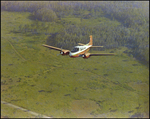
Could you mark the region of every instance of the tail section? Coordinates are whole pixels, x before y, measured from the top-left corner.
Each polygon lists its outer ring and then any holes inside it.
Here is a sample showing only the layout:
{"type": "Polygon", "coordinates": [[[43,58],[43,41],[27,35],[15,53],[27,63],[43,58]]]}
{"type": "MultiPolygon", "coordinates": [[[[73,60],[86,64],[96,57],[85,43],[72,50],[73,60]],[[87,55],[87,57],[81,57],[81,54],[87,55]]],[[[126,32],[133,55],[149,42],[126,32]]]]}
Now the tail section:
{"type": "Polygon", "coordinates": [[[89,45],[93,45],[93,42],[92,35],[90,35],[90,40],[89,45]]]}

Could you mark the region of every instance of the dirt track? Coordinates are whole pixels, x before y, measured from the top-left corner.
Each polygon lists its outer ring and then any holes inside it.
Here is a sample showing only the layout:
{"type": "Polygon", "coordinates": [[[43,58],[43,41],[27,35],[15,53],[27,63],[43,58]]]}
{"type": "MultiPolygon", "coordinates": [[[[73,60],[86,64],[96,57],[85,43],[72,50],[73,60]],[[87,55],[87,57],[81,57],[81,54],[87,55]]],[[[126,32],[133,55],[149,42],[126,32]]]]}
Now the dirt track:
{"type": "MultiPolygon", "coordinates": [[[[28,110],[23,108],[12,104],[10,103],[4,102],[6,101],[1,101],[1,103],[9,106],[23,111],[26,112],[27,112],[33,115],[38,117],[39,115],[44,118],[52,118],[44,115],[42,115],[41,114],[28,110]]],[[[1,116],[1,118],[9,118],[6,116],[1,116]]]]}

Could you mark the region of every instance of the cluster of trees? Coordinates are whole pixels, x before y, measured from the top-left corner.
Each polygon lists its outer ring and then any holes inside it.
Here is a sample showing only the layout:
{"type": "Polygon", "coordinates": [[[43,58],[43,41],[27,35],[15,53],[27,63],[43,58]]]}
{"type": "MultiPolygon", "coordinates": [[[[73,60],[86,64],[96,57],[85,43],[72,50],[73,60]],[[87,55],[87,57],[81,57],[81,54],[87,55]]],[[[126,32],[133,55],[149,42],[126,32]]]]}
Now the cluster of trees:
{"type": "Polygon", "coordinates": [[[88,18],[94,17],[95,18],[99,17],[103,15],[107,16],[107,17],[116,19],[120,21],[129,26],[135,23],[141,24],[147,22],[149,22],[149,10],[148,2],[142,2],[134,1],[136,2],[117,1],[118,2],[112,1],[106,2],[102,1],[92,2],[85,1],[75,2],[63,1],[59,1],[53,2],[55,1],[50,1],[40,2],[42,1],[36,2],[32,1],[32,2],[23,1],[17,2],[19,1],[11,1],[13,2],[8,1],[5,1],[1,2],[1,10],[13,11],[18,12],[26,11],[27,12],[31,12],[34,14],[36,11],[38,19],[39,15],[38,13],[43,13],[41,18],[39,19],[42,20],[42,17],[49,17],[48,13],[47,15],[47,10],[50,10],[50,14],[52,11],[52,17],[55,13],[57,17],[61,18],[69,15],[73,15],[77,17],[88,18]]]}
{"type": "Polygon", "coordinates": [[[119,27],[112,26],[109,24],[102,24],[95,26],[92,27],[92,28],[88,26],[84,26],[80,25],[80,26],[70,24],[65,27],[63,31],[59,32],[59,34],[54,34],[57,36],[50,36],[50,38],[48,40],[49,44],[52,44],[59,47],[64,46],[69,49],[73,46],[77,44],[79,42],[85,43],[89,42],[89,35],[92,34],[93,36],[93,44],[98,45],[104,45],[106,49],[107,48],[115,48],[117,47],[126,45],[127,40],[129,39],[130,35],[127,29],[123,26],[117,26],[119,27]],[[54,41],[49,40],[51,39],[54,39],[54,41]],[[116,32],[112,32],[112,30],[114,31],[116,32]]]}
{"type": "Polygon", "coordinates": [[[55,21],[57,20],[57,16],[55,12],[53,10],[46,8],[41,8],[43,9],[38,9],[38,10],[34,12],[34,15],[35,19],[39,19],[38,20],[50,22],[55,21]]]}
{"type": "MultiPolygon", "coordinates": [[[[41,28],[35,23],[39,20],[45,22],[53,22],[60,23],[64,25],[64,29],[57,33],[52,35],[47,42],[53,45],[60,47],[64,46],[66,48],[70,48],[78,42],[87,43],[87,39],[89,39],[89,35],[93,35],[94,40],[94,44],[99,45],[103,45],[107,48],[113,48],[121,46],[126,46],[132,50],[132,54],[141,58],[149,62],[149,6],[148,1],[110,1],[81,1],[77,2],[67,1],[55,1],[57,2],[51,1],[40,2],[14,1],[10,2],[6,1],[1,2],[1,10],[9,11],[22,12],[31,12],[33,17],[34,17],[35,21],[34,27],[29,30],[31,32],[39,32],[35,29],[41,28]],[[86,26],[69,23],[63,23],[62,18],[67,17],[65,16],[70,16],[82,19],[92,19],[96,19],[102,17],[106,17],[113,21],[119,21],[122,25],[116,26],[108,22],[104,22],[99,25],[95,26],[86,26]],[[61,21],[62,22],[58,22],[58,20],[61,21]],[[52,39],[54,40],[49,40],[52,39]]],[[[29,27],[28,25],[20,27],[25,32],[29,27]]],[[[40,27],[42,27],[45,29],[44,25],[40,27]]]]}
{"type": "Polygon", "coordinates": [[[30,24],[23,24],[25,25],[20,24],[19,27],[15,27],[11,32],[18,33],[28,34],[35,35],[41,34],[50,35],[50,33],[48,31],[49,27],[50,29],[50,24],[46,24],[45,22],[39,23],[39,21],[37,20],[35,21],[30,24]]]}

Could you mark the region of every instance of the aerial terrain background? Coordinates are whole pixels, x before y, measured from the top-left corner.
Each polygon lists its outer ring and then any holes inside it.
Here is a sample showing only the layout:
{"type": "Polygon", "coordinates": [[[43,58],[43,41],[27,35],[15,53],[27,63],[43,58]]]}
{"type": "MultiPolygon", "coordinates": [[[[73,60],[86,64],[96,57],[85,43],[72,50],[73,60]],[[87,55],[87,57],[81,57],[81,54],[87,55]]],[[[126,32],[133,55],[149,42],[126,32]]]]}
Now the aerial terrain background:
{"type": "Polygon", "coordinates": [[[135,117],[149,117],[149,1],[112,1],[108,2],[100,1],[93,2],[89,1],[72,2],[66,1],[48,1],[44,2],[16,1],[1,1],[1,115],[4,117],[16,118],[15,117],[42,117],[42,115],[46,115],[50,117],[135,117]],[[71,58],[68,56],[60,56],[58,51],[51,50],[42,46],[42,44],[47,44],[53,46],[71,50],[73,46],[80,42],[85,44],[89,42],[89,36],[93,35],[93,45],[101,45],[105,47],[101,48],[94,48],[89,51],[93,53],[115,53],[116,56],[91,57],[87,59],[79,58],[71,58]],[[39,114],[38,116],[32,114],[25,111],[14,108],[2,103],[2,101],[21,107],[39,114]]]}

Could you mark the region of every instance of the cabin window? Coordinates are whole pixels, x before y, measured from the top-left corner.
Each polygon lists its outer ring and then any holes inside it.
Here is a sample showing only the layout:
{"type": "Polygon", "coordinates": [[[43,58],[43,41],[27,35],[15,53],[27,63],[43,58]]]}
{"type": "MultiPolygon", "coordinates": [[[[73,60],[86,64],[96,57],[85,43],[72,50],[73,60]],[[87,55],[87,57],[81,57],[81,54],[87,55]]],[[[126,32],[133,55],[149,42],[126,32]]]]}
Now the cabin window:
{"type": "Polygon", "coordinates": [[[85,50],[87,48],[83,47],[79,49],[81,50],[79,51],[85,50]]]}
{"type": "Polygon", "coordinates": [[[75,48],[77,47],[73,48],[73,50],[71,50],[71,52],[75,52],[79,51],[79,48],[75,48]]]}

